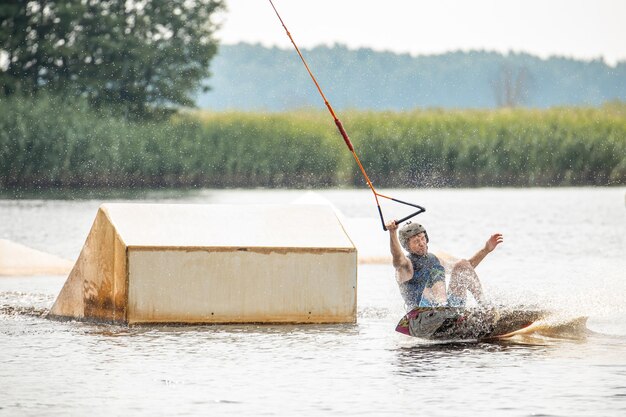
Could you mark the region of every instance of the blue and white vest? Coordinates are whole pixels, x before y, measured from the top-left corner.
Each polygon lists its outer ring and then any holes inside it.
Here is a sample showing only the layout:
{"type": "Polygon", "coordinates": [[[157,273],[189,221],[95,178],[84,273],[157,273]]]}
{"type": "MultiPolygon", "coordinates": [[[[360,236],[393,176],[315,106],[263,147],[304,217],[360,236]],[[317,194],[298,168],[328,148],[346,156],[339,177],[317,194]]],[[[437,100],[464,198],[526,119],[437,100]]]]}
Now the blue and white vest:
{"type": "Polygon", "coordinates": [[[429,288],[439,281],[445,281],[445,270],[436,256],[430,253],[426,255],[421,256],[409,253],[408,258],[411,262],[413,267],[413,275],[411,279],[399,284],[400,291],[405,303],[407,310],[411,310],[419,305],[425,288],[429,288]]]}

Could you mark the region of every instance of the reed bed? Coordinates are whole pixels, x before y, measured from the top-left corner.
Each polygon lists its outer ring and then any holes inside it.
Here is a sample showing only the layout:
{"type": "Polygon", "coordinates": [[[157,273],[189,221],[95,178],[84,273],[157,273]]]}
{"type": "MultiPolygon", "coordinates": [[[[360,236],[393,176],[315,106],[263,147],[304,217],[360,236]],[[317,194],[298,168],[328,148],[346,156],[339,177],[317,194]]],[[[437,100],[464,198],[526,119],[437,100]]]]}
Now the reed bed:
{"type": "MultiPolygon", "coordinates": [[[[214,187],[308,187],[365,186],[364,179],[326,112],[305,110],[283,113],[215,113],[199,111],[182,112],[165,122],[128,122],[104,111],[93,111],[83,101],[51,96],[12,98],[0,101],[0,188],[102,187],[162,187],[185,186],[214,187]]],[[[558,108],[547,110],[442,111],[382,112],[350,111],[340,115],[362,162],[375,185],[385,187],[542,186],[587,185],[626,185],[626,105],[614,103],[601,108],[558,108]]]]}

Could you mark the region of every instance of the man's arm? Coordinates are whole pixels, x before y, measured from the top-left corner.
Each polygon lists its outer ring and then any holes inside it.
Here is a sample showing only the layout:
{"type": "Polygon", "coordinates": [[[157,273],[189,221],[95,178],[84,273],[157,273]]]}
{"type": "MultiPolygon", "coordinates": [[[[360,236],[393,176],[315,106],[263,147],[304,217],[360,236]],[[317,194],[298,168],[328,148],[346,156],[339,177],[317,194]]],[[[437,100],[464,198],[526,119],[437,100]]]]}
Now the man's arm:
{"type": "Polygon", "coordinates": [[[413,274],[413,266],[402,250],[397,234],[398,224],[393,220],[385,225],[389,232],[390,240],[390,249],[392,257],[392,263],[397,273],[398,282],[404,282],[410,280],[413,274]]]}
{"type": "Polygon", "coordinates": [[[496,233],[489,238],[485,244],[486,245],[468,260],[473,268],[476,268],[481,261],[501,243],[503,242],[503,237],[501,233],[496,233]]]}

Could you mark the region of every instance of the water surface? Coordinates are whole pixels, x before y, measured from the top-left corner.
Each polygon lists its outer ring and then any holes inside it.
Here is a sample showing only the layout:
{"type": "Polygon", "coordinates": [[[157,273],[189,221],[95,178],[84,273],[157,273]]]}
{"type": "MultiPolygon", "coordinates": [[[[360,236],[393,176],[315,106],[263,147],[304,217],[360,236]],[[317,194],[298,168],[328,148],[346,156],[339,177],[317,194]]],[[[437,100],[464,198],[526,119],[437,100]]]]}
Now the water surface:
{"type": "MultiPolygon", "coordinates": [[[[0,415],[148,415],[375,415],[424,414],[439,416],[475,415],[626,416],[626,188],[610,188],[433,190],[384,190],[386,194],[423,205],[428,210],[418,218],[428,228],[432,250],[441,250],[458,257],[471,256],[495,230],[505,235],[505,242],[477,268],[491,301],[504,305],[523,305],[558,310],[563,317],[589,316],[586,332],[535,337],[496,343],[461,342],[434,343],[407,337],[392,330],[404,311],[390,264],[360,263],[358,274],[358,322],[353,325],[273,325],[132,327],[51,321],[41,317],[50,308],[66,277],[0,277],[0,415]]],[[[82,199],[33,198],[0,200],[0,237],[71,259],[77,258],[100,203],[114,201],[186,203],[286,203],[317,200],[330,202],[339,210],[363,261],[387,257],[388,237],[380,227],[372,195],[369,191],[325,190],[312,195],[302,191],[233,190],[229,191],[202,190],[101,197],[92,195],[82,199]]],[[[402,217],[406,210],[400,206],[383,206],[386,216],[402,217]]]]}

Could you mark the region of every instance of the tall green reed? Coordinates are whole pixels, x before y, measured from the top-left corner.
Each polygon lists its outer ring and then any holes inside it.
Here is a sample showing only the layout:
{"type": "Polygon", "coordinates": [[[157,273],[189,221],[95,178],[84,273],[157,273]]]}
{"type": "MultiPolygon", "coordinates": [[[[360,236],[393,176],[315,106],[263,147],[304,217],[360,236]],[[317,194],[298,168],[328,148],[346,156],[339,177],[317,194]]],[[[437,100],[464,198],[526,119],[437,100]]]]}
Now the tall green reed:
{"type": "MultiPolygon", "coordinates": [[[[298,187],[365,186],[361,174],[328,115],[322,111],[303,110],[284,113],[239,113],[183,112],[167,121],[128,122],[104,111],[93,111],[84,101],[46,95],[33,98],[12,98],[0,100],[0,186],[4,188],[205,186],[210,187],[298,187]]],[[[626,105],[612,103],[602,108],[558,108],[547,110],[442,111],[380,112],[347,111],[341,117],[365,169],[376,186],[385,187],[601,185],[626,184],[626,105]]]]}

